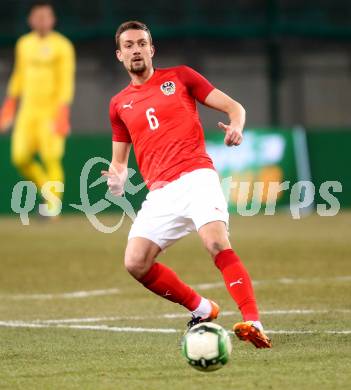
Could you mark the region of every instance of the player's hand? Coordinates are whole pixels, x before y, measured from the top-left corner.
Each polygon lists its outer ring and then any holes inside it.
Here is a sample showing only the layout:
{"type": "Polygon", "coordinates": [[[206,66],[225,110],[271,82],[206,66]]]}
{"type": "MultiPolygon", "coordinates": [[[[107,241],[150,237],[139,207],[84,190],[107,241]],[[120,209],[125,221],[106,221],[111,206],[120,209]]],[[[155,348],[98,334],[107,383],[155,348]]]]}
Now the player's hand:
{"type": "Polygon", "coordinates": [[[218,127],[222,129],[225,133],[224,143],[228,146],[233,146],[233,145],[237,146],[241,144],[242,140],[243,140],[242,129],[235,128],[234,126],[230,125],[226,125],[221,122],[218,122],[218,127]]]}
{"type": "Polygon", "coordinates": [[[0,109],[0,132],[5,132],[10,128],[13,123],[15,117],[17,104],[17,99],[8,97],[9,98],[6,98],[1,108],[0,109]]]}
{"type": "Polygon", "coordinates": [[[124,166],[116,167],[111,164],[109,170],[110,171],[101,171],[102,175],[107,177],[107,184],[111,193],[116,196],[122,196],[124,193],[124,186],[128,176],[128,171],[127,167],[124,166]]]}
{"type": "Polygon", "coordinates": [[[58,111],[55,122],[54,123],[54,132],[59,135],[65,137],[69,135],[70,133],[71,128],[70,121],[70,109],[69,107],[65,105],[66,106],[61,106],[58,110],[58,111]]]}

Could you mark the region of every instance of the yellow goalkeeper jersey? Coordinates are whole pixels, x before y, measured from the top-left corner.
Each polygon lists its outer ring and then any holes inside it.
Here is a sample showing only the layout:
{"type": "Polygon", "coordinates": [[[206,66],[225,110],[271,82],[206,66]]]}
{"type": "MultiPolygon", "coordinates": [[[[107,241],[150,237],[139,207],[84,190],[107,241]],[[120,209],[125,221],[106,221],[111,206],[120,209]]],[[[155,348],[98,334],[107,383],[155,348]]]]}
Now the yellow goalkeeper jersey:
{"type": "Polygon", "coordinates": [[[20,98],[22,105],[27,104],[39,105],[38,104],[48,105],[70,104],[72,100],[74,91],[75,56],[73,46],[70,41],[58,32],[54,31],[44,37],[40,37],[35,31],[20,37],[16,45],[15,54],[15,66],[8,85],[7,95],[13,97],[20,98]]]}

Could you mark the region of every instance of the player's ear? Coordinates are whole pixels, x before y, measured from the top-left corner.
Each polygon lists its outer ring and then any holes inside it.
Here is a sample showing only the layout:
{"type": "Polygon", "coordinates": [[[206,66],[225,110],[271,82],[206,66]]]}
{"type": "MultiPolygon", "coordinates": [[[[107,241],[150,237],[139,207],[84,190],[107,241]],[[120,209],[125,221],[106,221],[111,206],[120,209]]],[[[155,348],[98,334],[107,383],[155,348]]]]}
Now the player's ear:
{"type": "Polygon", "coordinates": [[[119,60],[117,61],[123,62],[122,54],[120,50],[117,49],[115,53],[116,53],[116,58],[119,60]]]}
{"type": "Polygon", "coordinates": [[[151,49],[150,47],[151,53],[151,59],[153,57],[155,53],[155,49],[154,45],[151,45],[151,49]]]}

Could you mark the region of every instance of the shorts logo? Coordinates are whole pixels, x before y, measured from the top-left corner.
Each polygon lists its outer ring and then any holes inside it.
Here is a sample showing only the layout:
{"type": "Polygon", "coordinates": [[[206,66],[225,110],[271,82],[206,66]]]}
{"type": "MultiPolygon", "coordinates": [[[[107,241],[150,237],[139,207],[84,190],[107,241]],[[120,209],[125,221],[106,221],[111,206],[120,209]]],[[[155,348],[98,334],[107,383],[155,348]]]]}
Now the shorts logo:
{"type": "Polygon", "coordinates": [[[174,82],[172,81],[165,81],[160,87],[161,91],[167,96],[174,94],[176,90],[176,86],[174,82]]]}

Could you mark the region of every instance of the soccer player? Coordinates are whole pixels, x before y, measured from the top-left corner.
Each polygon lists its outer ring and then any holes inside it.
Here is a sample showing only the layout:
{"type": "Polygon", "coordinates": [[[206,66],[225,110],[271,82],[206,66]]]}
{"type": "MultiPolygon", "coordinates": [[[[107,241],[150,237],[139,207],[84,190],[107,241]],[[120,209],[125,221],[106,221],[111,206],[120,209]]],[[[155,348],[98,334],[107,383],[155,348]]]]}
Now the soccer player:
{"type": "MultiPolygon", "coordinates": [[[[34,182],[39,189],[48,181],[56,181],[63,182],[64,176],[61,160],[64,152],[65,138],[70,130],[70,105],[72,101],[74,85],[75,59],[73,46],[69,40],[59,33],[53,30],[55,23],[55,16],[53,8],[49,2],[38,2],[33,4],[29,12],[28,23],[33,31],[19,38],[15,51],[15,64],[7,89],[7,95],[0,111],[0,131],[4,132],[10,127],[16,117],[12,138],[11,151],[12,162],[23,177],[34,182]],[[41,163],[34,158],[37,153],[40,157],[41,163]]],[[[50,214],[57,215],[61,206],[60,194],[51,189],[55,196],[48,206],[50,214]]]]}
{"type": "Polygon", "coordinates": [[[191,312],[192,318],[188,326],[214,319],[219,315],[219,308],[216,303],[201,296],[181,280],[175,272],[156,260],[161,251],[192,231],[196,230],[223,276],[226,287],[242,313],[243,321],[234,325],[234,330],[239,339],[252,342],[257,348],[271,348],[271,342],[264,332],[259,316],[251,280],[244,266],[230,244],[227,231],[228,219],[227,205],[221,187],[219,178],[205,149],[204,135],[196,107],[196,101],[228,114],[229,124],[219,123],[219,127],[225,132],[224,142],[228,146],[238,145],[242,142],[245,111],[241,105],[219,90],[197,72],[186,66],[178,66],[165,69],[154,69],[152,62],[154,48],[150,32],[146,25],[137,21],[129,21],[120,25],[116,33],[117,59],[122,62],[131,79],[131,83],[110,101],[110,116],[113,132],[113,154],[109,171],[101,171],[107,178],[107,183],[112,194],[122,197],[127,176],[127,166],[130,149],[133,144],[138,166],[150,191],[131,228],[125,253],[125,266],[131,275],[153,293],[183,306],[191,312]]]}

